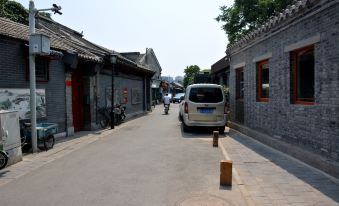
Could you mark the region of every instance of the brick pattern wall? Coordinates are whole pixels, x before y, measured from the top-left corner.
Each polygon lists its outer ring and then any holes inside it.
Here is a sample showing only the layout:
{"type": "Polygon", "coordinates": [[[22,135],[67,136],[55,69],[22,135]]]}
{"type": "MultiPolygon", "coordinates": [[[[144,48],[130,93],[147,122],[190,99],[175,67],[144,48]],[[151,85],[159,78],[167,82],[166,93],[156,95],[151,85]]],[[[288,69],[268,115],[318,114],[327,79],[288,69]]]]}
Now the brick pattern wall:
{"type": "MultiPolygon", "coordinates": [[[[129,75],[125,75],[121,73],[119,75],[115,77],[115,89],[119,90],[120,94],[121,94],[123,89],[126,88],[128,89],[128,103],[124,106],[126,106],[126,115],[129,116],[140,113],[144,111],[144,83],[143,78],[137,76],[129,75]],[[142,99],[139,104],[132,104],[132,99],[131,101],[132,95],[132,88],[137,88],[140,90],[142,99]]],[[[111,76],[107,74],[101,74],[99,78],[100,78],[98,87],[100,95],[98,101],[98,107],[100,107],[105,106],[106,102],[105,97],[105,88],[111,88],[111,76]]]]}
{"type": "MultiPolygon", "coordinates": [[[[26,80],[26,67],[28,63],[28,58],[24,52],[27,42],[22,42],[2,37],[0,37],[0,88],[29,88],[29,81],[26,80]]],[[[46,121],[56,123],[58,123],[60,133],[61,132],[65,131],[65,114],[66,110],[65,105],[65,78],[64,65],[61,59],[57,60],[52,60],[50,63],[50,68],[49,72],[50,76],[50,80],[45,83],[37,83],[36,86],[38,88],[44,88],[46,93],[46,103],[47,117],[46,121]]]]}
{"type": "Polygon", "coordinates": [[[272,36],[238,53],[231,53],[230,93],[231,118],[233,122],[235,118],[235,74],[234,65],[244,62],[246,63],[244,68],[245,94],[244,100],[245,108],[245,116],[244,125],[251,128],[268,134],[274,137],[280,138],[285,141],[322,155],[328,158],[339,162],[339,43],[339,4],[326,9],[289,27],[283,31],[272,36]],[[315,44],[315,105],[310,106],[291,104],[290,97],[290,53],[284,51],[284,47],[316,35],[320,33],[320,42],[315,44]],[[256,101],[256,64],[252,60],[256,57],[270,52],[272,52],[272,56],[269,60],[269,71],[270,97],[269,102],[265,103],[256,101]]]}

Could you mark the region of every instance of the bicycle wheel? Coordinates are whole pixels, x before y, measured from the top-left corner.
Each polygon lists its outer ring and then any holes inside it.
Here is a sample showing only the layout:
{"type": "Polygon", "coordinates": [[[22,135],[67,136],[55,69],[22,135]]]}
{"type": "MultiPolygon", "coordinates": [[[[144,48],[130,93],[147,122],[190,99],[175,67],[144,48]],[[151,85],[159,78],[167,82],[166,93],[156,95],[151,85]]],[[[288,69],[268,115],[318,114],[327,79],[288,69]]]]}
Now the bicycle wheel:
{"type": "Polygon", "coordinates": [[[125,113],[122,113],[121,115],[121,119],[123,122],[126,118],[126,117],[125,113]]]}
{"type": "Polygon", "coordinates": [[[8,158],[6,154],[2,151],[0,151],[0,169],[2,169],[6,167],[8,160],[8,158]]]}
{"type": "Polygon", "coordinates": [[[100,122],[101,128],[106,128],[108,125],[109,121],[105,118],[101,119],[100,122]]]}
{"type": "Polygon", "coordinates": [[[53,135],[50,135],[45,138],[44,139],[44,149],[47,150],[48,150],[53,148],[55,143],[55,139],[53,135]]]}

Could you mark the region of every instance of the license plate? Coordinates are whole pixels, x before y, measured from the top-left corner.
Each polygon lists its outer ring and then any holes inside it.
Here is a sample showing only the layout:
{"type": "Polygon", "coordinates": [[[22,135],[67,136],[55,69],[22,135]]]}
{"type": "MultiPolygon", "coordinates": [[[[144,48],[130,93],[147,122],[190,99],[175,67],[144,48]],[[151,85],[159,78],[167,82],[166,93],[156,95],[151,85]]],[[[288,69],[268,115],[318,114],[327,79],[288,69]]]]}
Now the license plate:
{"type": "Polygon", "coordinates": [[[213,110],[211,109],[200,109],[200,113],[205,113],[210,114],[208,113],[213,113],[213,110]]]}

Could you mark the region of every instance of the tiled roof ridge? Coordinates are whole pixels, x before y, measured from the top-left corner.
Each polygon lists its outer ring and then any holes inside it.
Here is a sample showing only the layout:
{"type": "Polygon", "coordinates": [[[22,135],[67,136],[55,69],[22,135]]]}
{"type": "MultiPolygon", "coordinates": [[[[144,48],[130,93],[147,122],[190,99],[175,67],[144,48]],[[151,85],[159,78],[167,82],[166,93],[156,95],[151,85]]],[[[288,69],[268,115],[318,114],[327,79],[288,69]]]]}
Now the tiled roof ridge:
{"type": "MultiPolygon", "coordinates": [[[[91,52],[96,54],[97,55],[102,55],[104,56],[108,54],[106,53],[112,53],[112,50],[106,48],[102,46],[100,46],[90,41],[83,37],[83,35],[77,31],[74,30],[51,19],[48,18],[40,15],[41,16],[37,17],[43,21],[45,21],[50,24],[54,24],[57,28],[66,30],[64,31],[67,32],[72,32],[70,33],[77,35],[72,37],[75,38],[80,38],[84,43],[88,45],[84,48],[83,49],[84,46],[79,43],[68,38],[65,38],[68,43],[75,46],[79,49],[80,49],[84,52],[88,53],[89,52],[84,50],[88,50],[91,52]]],[[[53,29],[49,29],[51,32],[56,33],[53,29]]],[[[42,23],[39,25],[47,26],[42,23]]]]}
{"type": "Polygon", "coordinates": [[[81,57],[89,58],[93,60],[100,61],[102,61],[100,57],[97,56],[90,52],[90,48],[83,48],[83,46],[79,45],[75,42],[67,38],[64,38],[59,35],[51,29],[50,29],[44,25],[40,25],[44,28],[40,29],[40,31],[46,31],[48,35],[49,35],[54,38],[59,40],[59,44],[61,42],[65,45],[66,45],[69,50],[74,51],[74,48],[79,51],[76,51],[77,53],[82,52],[78,55],[81,57]],[[82,53],[84,54],[81,54],[82,53]]]}
{"type": "Polygon", "coordinates": [[[53,20],[53,19],[40,15],[39,16],[39,12],[38,15],[36,17],[37,20],[41,19],[49,22],[53,24],[55,24],[60,28],[62,28],[70,31],[79,36],[83,37],[83,34],[82,33],[68,27],[53,20]]]}
{"type": "Polygon", "coordinates": [[[285,23],[292,18],[297,16],[300,12],[306,11],[311,9],[321,2],[326,1],[330,1],[328,0],[296,0],[294,4],[288,5],[286,9],[278,14],[271,17],[262,25],[258,27],[258,28],[246,35],[245,35],[231,45],[228,46],[226,53],[233,49],[241,47],[253,41],[258,37],[265,33],[266,33],[272,30],[272,29],[285,23]]]}
{"type": "Polygon", "coordinates": [[[162,68],[157,58],[153,49],[154,48],[148,48],[147,47],[146,52],[148,51],[152,52],[151,53],[154,57],[156,61],[156,62],[161,70],[162,70],[162,68]]]}
{"type": "MultiPolygon", "coordinates": [[[[109,51],[102,48],[100,48],[95,44],[87,40],[81,36],[80,37],[77,33],[78,38],[82,38],[80,39],[86,43],[84,44],[88,44],[88,46],[85,46],[85,50],[86,49],[94,53],[96,53],[100,55],[104,55],[106,52],[110,52],[109,51]],[[90,45],[97,48],[91,48],[89,45],[90,45]]],[[[65,37],[67,38],[64,38],[65,41],[79,48],[82,48],[82,51],[84,46],[77,42],[72,40],[72,39],[65,37]]],[[[59,29],[60,27],[68,29],[73,32],[75,31],[73,30],[68,28],[59,23],[56,22],[45,17],[43,17],[43,18],[53,24],[57,24],[56,25],[59,29]]],[[[58,33],[52,29],[48,28],[48,26],[47,26],[42,23],[38,24],[43,27],[44,27],[44,29],[49,31],[51,33],[58,36],[58,33]]],[[[77,37],[72,37],[75,38],[77,37]]]]}
{"type": "MultiPolygon", "coordinates": [[[[119,57],[119,59],[125,62],[136,66],[140,69],[150,72],[152,72],[150,69],[136,62],[130,60],[124,57],[119,53],[113,50],[105,49],[101,49],[100,54],[101,52],[102,56],[94,54],[92,51],[96,49],[81,46],[75,43],[75,41],[71,40],[66,37],[63,37],[58,33],[49,28],[45,25],[40,28],[36,28],[36,33],[41,33],[50,36],[51,43],[51,47],[62,51],[69,52],[76,52],[80,58],[88,59],[94,61],[99,62],[103,62],[103,56],[111,54],[117,54],[119,57]]],[[[0,35],[5,36],[16,39],[26,41],[28,42],[28,33],[29,27],[26,25],[18,23],[6,18],[0,17],[0,31],[0,35]]],[[[89,44],[94,45],[93,43],[86,40],[86,43],[89,42],[89,44]]],[[[95,45],[97,48],[102,46],[95,45]]],[[[48,19],[46,20],[53,21],[48,19]]]]}

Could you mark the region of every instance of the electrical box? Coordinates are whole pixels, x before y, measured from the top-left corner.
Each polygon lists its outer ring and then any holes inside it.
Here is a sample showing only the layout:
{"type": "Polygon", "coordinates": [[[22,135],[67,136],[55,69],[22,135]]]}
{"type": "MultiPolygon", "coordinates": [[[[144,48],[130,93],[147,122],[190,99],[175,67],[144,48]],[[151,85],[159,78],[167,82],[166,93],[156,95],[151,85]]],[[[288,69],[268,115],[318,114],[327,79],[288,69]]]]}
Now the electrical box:
{"type": "Polygon", "coordinates": [[[20,147],[21,145],[20,133],[19,118],[18,112],[16,112],[0,110],[0,138],[4,143],[4,149],[6,150],[10,150],[17,147],[20,147]]]}
{"type": "Polygon", "coordinates": [[[0,110],[0,138],[3,149],[7,153],[9,158],[7,165],[11,165],[22,160],[21,140],[20,135],[19,117],[18,112],[0,110]]]}
{"type": "Polygon", "coordinates": [[[43,55],[50,55],[50,39],[47,35],[41,34],[34,33],[36,34],[30,34],[30,46],[29,44],[30,53],[34,54],[43,55]]]}

